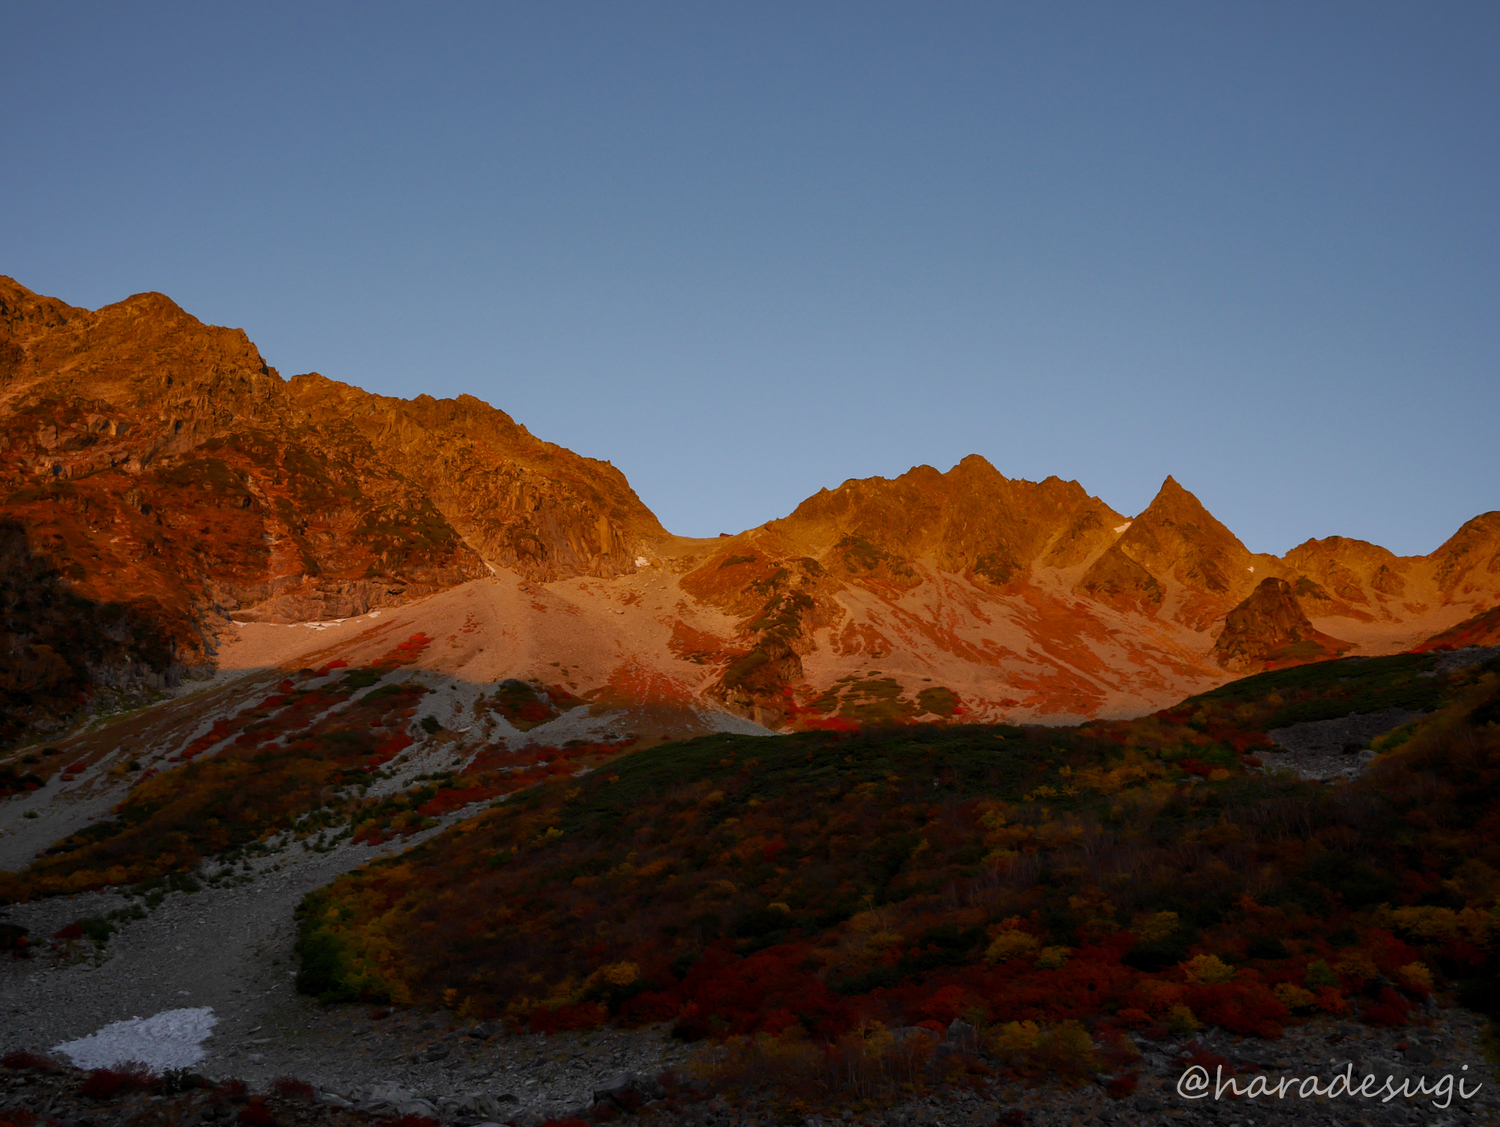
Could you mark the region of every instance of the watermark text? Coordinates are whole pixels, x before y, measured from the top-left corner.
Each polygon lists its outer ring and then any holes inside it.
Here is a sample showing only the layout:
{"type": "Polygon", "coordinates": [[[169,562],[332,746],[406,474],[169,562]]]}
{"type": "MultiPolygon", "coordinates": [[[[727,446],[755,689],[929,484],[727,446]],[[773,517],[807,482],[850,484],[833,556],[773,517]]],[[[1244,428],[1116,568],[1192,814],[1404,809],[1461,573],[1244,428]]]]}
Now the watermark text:
{"type": "Polygon", "coordinates": [[[1369,1072],[1356,1082],[1352,1061],[1342,1073],[1336,1073],[1324,1084],[1319,1075],[1282,1077],[1277,1079],[1258,1074],[1244,1081],[1233,1075],[1223,1076],[1223,1065],[1216,1066],[1213,1076],[1202,1065],[1192,1065],[1179,1077],[1176,1087],[1179,1095],[1190,1100],[1210,1098],[1217,1100],[1226,1096],[1246,1098],[1323,1098],[1361,1097],[1387,1103],[1399,1097],[1410,1099],[1429,1098],[1435,1107],[1445,1109],[1450,1106],[1455,1093],[1463,1100],[1472,1099],[1482,1089],[1483,1083],[1468,1087],[1468,1077],[1461,1075],[1470,1066],[1462,1065],[1459,1074],[1447,1073],[1429,1085],[1427,1077],[1404,1077],[1399,1080],[1392,1074],[1382,1078],[1369,1072]]]}

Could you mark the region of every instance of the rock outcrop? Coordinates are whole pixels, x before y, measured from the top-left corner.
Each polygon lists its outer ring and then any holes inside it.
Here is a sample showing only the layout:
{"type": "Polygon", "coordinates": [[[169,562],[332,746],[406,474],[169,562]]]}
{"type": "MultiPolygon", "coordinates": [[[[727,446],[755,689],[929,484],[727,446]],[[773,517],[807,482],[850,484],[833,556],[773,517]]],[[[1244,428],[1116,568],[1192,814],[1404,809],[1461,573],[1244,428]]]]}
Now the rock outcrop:
{"type": "Polygon", "coordinates": [[[1270,577],[1263,580],[1247,598],[1227,615],[1224,627],[1213,647],[1213,655],[1222,667],[1247,672],[1338,657],[1351,648],[1350,644],[1331,637],[1315,629],[1299,606],[1290,584],[1281,578],[1270,577]]]}
{"type": "Polygon", "coordinates": [[[374,395],[315,374],[294,377],[286,387],[300,422],[369,444],[387,464],[421,489],[464,539],[488,561],[544,582],[572,575],[615,576],[633,569],[636,556],[669,536],[616,468],[538,439],[504,413],[469,395],[442,401],[423,395],[409,401],[374,395]]]}
{"type": "Polygon", "coordinates": [[[792,514],[767,526],[793,547],[822,560],[836,552],[856,574],[877,551],[896,561],[927,557],[945,571],[964,573],[995,589],[1025,579],[1034,566],[1069,567],[1081,562],[1115,539],[1111,529],[1125,519],[1077,484],[1052,477],[1038,483],[1006,478],[981,456],[969,455],[946,474],[922,465],[895,479],[874,478],[848,481],[835,490],[824,490],[803,502],[792,514]]]}

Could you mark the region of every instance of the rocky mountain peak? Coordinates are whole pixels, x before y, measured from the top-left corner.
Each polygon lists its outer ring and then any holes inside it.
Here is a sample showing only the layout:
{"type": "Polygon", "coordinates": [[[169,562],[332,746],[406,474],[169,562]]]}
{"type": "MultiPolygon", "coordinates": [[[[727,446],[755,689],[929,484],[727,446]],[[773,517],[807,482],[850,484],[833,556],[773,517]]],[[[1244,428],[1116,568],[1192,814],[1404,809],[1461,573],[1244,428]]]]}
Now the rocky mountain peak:
{"type": "Polygon", "coordinates": [[[1351,645],[1316,630],[1301,609],[1289,583],[1281,578],[1269,577],[1262,580],[1245,600],[1228,613],[1224,628],[1213,648],[1213,656],[1223,667],[1246,672],[1336,657],[1350,649],[1351,645]]]}
{"type": "MultiPolygon", "coordinates": [[[[418,630],[430,604],[493,603],[492,635],[516,639],[486,661],[508,678],[567,678],[567,692],[596,701],[646,701],[684,716],[715,700],[768,725],[885,723],[926,716],[1008,719],[1132,714],[1222,682],[1228,669],[1316,658],[1357,640],[1363,652],[1391,652],[1461,623],[1500,602],[1500,512],[1477,516],[1431,556],[1400,558],[1372,544],[1335,537],[1303,543],[1284,559],[1253,554],[1172,476],[1141,515],[1129,521],[1074,481],[1011,479],[978,454],[943,472],[929,465],[819,491],[782,520],[711,542],[670,536],[615,467],[548,443],[479,398],[385,397],[313,372],[284,381],[242,330],[204,324],[161,294],[143,293],[95,311],[73,307],[0,277],[0,553],[10,563],[0,571],[0,668],[21,671],[0,687],[14,716],[25,693],[25,724],[44,727],[102,686],[153,685],[215,665],[234,622],[276,635],[270,624],[346,619],[377,608],[401,608],[418,630]]],[[[443,636],[470,636],[467,610],[443,636]]],[[[1484,635],[1492,620],[1477,619],[1458,634],[1484,635]]]]}
{"type": "Polygon", "coordinates": [[[1197,497],[1169,476],[1147,509],[1134,518],[1117,543],[1118,550],[1159,582],[1170,579],[1181,585],[1183,597],[1173,613],[1176,619],[1201,630],[1238,601],[1254,586],[1252,555],[1230,530],[1210,514],[1197,497]]]}

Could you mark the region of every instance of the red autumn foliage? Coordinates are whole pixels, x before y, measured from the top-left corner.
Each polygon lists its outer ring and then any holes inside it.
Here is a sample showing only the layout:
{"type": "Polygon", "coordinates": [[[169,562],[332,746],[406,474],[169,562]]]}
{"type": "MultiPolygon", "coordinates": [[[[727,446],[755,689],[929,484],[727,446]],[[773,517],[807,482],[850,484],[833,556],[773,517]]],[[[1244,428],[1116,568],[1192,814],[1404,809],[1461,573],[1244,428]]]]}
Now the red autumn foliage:
{"type": "Polygon", "coordinates": [[[1364,1024],[1394,1027],[1406,1025],[1412,1004],[1393,989],[1386,987],[1380,991],[1377,999],[1364,1005],[1360,1012],[1360,1019],[1364,1024]]]}
{"type": "Polygon", "coordinates": [[[310,1101],[317,1095],[312,1085],[305,1081],[288,1076],[283,1076],[275,1079],[271,1085],[271,1093],[278,1097],[287,1100],[310,1101]]]}
{"type": "Polygon", "coordinates": [[[60,1071],[60,1067],[49,1058],[23,1050],[11,1052],[0,1058],[0,1066],[13,1070],[52,1073],[60,1071]]]}
{"type": "Polygon", "coordinates": [[[254,1098],[240,1109],[236,1118],[241,1127],[269,1127],[276,1122],[276,1117],[270,1108],[261,1100],[254,1098]]]}
{"type": "Polygon", "coordinates": [[[153,1090],[159,1083],[158,1078],[150,1074],[143,1066],[137,1067],[123,1065],[116,1069],[97,1069],[92,1071],[79,1089],[80,1095],[98,1099],[107,1099],[123,1092],[141,1092],[153,1090]]]}
{"type": "Polygon", "coordinates": [[[608,1020],[608,1011],[596,1002],[588,1001],[582,1003],[552,1007],[541,1006],[529,1011],[527,1022],[533,1032],[549,1034],[573,1030],[597,1028],[608,1020]]]}
{"type": "Polygon", "coordinates": [[[1119,1100],[1131,1095],[1136,1089],[1140,1073],[1132,1071],[1112,1077],[1106,1089],[1109,1096],[1113,1099],[1119,1100]]]}

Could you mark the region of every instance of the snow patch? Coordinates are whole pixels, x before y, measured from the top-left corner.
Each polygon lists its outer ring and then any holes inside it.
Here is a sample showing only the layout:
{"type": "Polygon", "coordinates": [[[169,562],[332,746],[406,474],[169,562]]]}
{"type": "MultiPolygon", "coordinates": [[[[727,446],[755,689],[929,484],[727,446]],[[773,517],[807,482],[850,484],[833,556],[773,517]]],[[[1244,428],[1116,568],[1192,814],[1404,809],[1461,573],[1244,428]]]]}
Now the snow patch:
{"type": "Polygon", "coordinates": [[[188,1067],[204,1059],[206,1053],[201,1044],[210,1034],[217,1020],[211,1007],[166,1010],[149,1018],[135,1018],[106,1025],[93,1035],[60,1044],[53,1049],[69,1058],[75,1067],[82,1069],[108,1068],[126,1062],[139,1062],[154,1070],[188,1067]]]}

